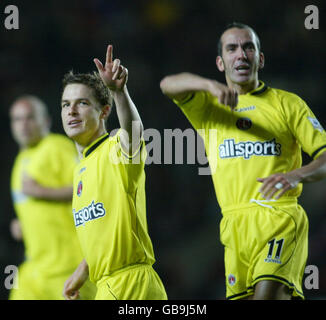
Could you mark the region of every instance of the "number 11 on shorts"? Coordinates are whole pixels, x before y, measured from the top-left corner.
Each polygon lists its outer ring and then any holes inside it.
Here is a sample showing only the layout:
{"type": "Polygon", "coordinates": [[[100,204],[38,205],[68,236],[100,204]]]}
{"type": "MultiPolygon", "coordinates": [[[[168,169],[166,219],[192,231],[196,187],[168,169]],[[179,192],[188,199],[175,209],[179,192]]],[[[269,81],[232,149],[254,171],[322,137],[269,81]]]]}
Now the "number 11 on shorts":
{"type": "Polygon", "coordinates": [[[280,258],[281,256],[282,250],[284,243],[284,238],[277,240],[274,238],[268,242],[269,248],[267,256],[264,261],[267,262],[272,262],[281,264],[280,258]],[[276,252],[274,257],[273,258],[274,248],[276,245],[276,252]]]}

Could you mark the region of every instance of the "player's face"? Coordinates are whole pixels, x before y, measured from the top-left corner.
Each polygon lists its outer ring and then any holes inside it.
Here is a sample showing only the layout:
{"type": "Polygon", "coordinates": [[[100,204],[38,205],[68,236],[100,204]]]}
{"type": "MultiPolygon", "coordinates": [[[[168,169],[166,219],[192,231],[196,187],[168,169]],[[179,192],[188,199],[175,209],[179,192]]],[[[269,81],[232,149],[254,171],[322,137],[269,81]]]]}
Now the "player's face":
{"type": "Polygon", "coordinates": [[[25,100],[20,100],[15,103],[11,108],[10,112],[11,128],[12,133],[15,140],[19,145],[22,148],[28,147],[37,144],[42,138],[45,126],[47,125],[47,121],[43,116],[42,118],[41,112],[38,112],[38,109],[29,102],[25,100]]]}
{"type": "Polygon", "coordinates": [[[255,35],[250,29],[243,29],[233,28],[226,31],[221,37],[222,47],[222,57],[217,57],[217,65],[219,70],[225,72],[225,76],[228,83],[229,84],[247,85],[258,81],[258,70],[264,66],[264,58],[263,54],[259,52],[257,45],[257,40],[255,35]]]}
{"type": "Polygon", "coordinates": [[[63,127],[67,135],[81,145],[86,146],[103,134],[103,130],[105,130],[104,125],[103,117],[100,104],[97,101],[93,94],[93,89],[83,84],[70,84],[65,87],[63,94],[61,106],[62,106],[61,112],[63,127]]]}

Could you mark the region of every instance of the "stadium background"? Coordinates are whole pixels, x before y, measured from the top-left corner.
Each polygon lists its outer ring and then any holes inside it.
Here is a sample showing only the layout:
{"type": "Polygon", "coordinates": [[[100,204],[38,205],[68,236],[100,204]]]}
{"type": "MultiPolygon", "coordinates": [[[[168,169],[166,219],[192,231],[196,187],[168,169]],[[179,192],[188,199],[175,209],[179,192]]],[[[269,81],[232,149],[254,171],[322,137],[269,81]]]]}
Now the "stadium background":
{"type": "MultiPolygon", "coordinates": [[[[198,0],[107,1],[103,0],[74,1],[0,1],[0,26],[1,44],[0,57],[1,151],[0,266],[0,299],[7,299],[8,292],[4,285],[6,265],[18,265],[23,260],[23,245],[12,240],[9,231],[9,222],[14,215],[9,191],[10,172],[17,148],[10,134],[8,108],[16,96],[26,93],[37,94],[48,104],[53,121],[52,131],[63,133],[60,116],[61,79],[64,73],[72,69],[79,72],[94,71],[93,57],[104,59],[106,44],[114,44],[114,53],[130,71],[128,87],[141,115],[145,128],[155,128],[163,134],[163,128],[179,128],[183,131],[190,126],[183,114],[160,93],[159,82],[167,74],[187,71],[224,81],[223,74],[218,73],[215,64],[217,38],[223,28],[228,22],[237,21],[251,25],[259,34],[266,59],[266,65],[260,76],[268,85],[295,92],[307,102],[319,119],[322,125],[326,128],[326,116],[324,95],[326,58],[325,33],[325,4],[321,1],[264,1],[198,0]],[[5,19],[4,8],[10,4],[18,5],[20,30],[6,30],[3,24],[5,19]],[[306,30],[304,26],[305,14],[304,9],[309,3],[319,7],[319,30],[306,30]]],[[[170,299],[224,299],[224,278],[223,249],[219,241],[218,225],[221,218],[214,194],[213,185],[209,176],[198,176],[198,165],[153,164],[146,167],[147,181],[147,212],[150,232],[153,242],[157,260],[155,267],[164,282],[170,299]]],[[[326,299],[326,199],[326,180],[305,186],[300,202],[306,210],[310,219],[310,236],[308,265],[316,265],[319,269],[319,290],[303,290],[309,299],[326,299]]],[[[109,123],[109,129],[118,128],[117,117],[114,113],[109,123]]],[[[305,163],[310,160],[304,156],[305,163]]]]}

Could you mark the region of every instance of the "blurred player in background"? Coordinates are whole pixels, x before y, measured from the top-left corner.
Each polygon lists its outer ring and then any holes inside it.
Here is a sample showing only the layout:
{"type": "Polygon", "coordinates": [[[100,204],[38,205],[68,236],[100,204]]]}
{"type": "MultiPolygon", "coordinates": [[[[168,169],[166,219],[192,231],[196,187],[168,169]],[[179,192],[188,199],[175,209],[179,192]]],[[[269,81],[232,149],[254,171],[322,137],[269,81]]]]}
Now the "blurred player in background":
{"type": "Polygon", "coordinates": [[[218,70],[225,73],[227,86],[214,80],[187,73],[168,76],[161,81],[161,88],[164,94],[173,99],[196,129],[206,129],[202,134],[212,173],[212,177],[217,197],[223,216],[220,227],[220,237],[225,249],[225,266],[227,293],[227,299],[290,299],[294,297],[303,298],[302,279],[306,263],[308,247],[308,221],[304,209],[296,202],[302,190],[302,183],[311,182],[324,178],[326,174],[326,134],[316,118],[305,102],[296,95],[282,90],[271,88],[258,79],[258,71],[263,68],[265,59],[260,47],[260,41],[255,31],[245,24],[233,23],[225,29],[219,41],[216,63],[218,70]],[[314,159],[310,164],[302,167],[301,148],[314,159]]]}
{"type": "MultiPolygon", "coordinates": [[[[17,284],[19,288],[11,290],[9,298],[13,300],[51,300],[62,299],[62,287],[66,279],[78,265],[82,256],[73,221],[71,210],[73,170],[77,163],[77,156],[73,142],[62,135],[50,133],[50,121],[46,106],[40,99],[34,96],[22,96],[17,99],[10,108],[11,129],[13,136],[19,147],[19,153],[16,157],[12,172],[11,185],[14,206],[18,219],[14,219],[11,224],[11,232],[15,239],[24,241],[26,260],[19,266],[17,284]]],[[[97,289],[89,282],[81,295],[81,299],[93,299],[97,289]]]]}
{"type": "Polygon", "coordinates": [[[62,110],[63,127],[67,135],[74,140],[81,160],[74,173],[73,210],[75,224],[84,255],[84,259],[73,275],[66,281],[63,293],[66,299],[73,300],[78,297],[80,288],[88,277],[97,285],[98,290],[95,300],[156,300],[167,299],[163,284],[152,266],[155,261],[153,249],[147,226],[145,191],[145,175],[144,168],[146,156],[146,147],[142,137],[143,126],[136,107],[130,97],[126,85],[128,77],[127,69],[121,65],[119,59],[112,60],[113,46],[109,45],[104,67],[98,59],[93,59],[100,73],[86,74],[78,74],[68,73],[63,79],[62,110]],[[116,135],[110,137],[104,125],[112,108],[112,97],[115,103],[121,128],[116,135]]]}

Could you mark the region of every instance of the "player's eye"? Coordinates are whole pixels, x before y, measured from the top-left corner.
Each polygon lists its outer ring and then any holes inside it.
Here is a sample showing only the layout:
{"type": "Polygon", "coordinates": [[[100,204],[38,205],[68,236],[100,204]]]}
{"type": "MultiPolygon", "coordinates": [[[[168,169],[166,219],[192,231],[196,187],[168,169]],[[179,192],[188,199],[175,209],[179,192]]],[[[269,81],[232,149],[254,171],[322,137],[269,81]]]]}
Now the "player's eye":
{"type": "Polygon", "coordinates": [[[68,102],[64,102],[63,104],[62,102],[62,108],[68,107],[69,105],[69,103],[68,102]]]}
{"type": "Polygon", "coordinates": [[[89,105],[89,103],[87,101],[83,100],[81,100],[80,103],[82,105],[89,105]]]}
{"type": "Polygon", "coordinates": [[[232,52],[235,51],[236,47],[234,46],[228,46],[227,49],[228,52],[232,52]]]}
{"type": "Polygon", "coordinates": [[[254,44],[250,43],[251,44],[247,44],[244,49],[247,50],[255,50],[255,48],[254,44]]]}

